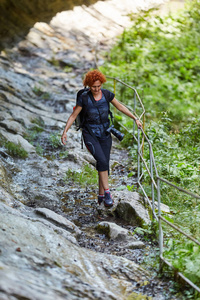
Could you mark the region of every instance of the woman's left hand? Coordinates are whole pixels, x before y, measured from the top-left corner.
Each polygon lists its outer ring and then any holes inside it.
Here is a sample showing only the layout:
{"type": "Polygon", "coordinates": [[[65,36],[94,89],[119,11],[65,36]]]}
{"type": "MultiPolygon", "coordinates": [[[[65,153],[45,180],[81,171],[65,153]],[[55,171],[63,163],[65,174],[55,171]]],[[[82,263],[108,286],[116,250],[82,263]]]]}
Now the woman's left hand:
{"type": "Polygon", "coordinates": [[[142,122],[141,124],[140,120],[136,119],[138,120],[135,121],[138,128],[142,128],[142,122]]]}

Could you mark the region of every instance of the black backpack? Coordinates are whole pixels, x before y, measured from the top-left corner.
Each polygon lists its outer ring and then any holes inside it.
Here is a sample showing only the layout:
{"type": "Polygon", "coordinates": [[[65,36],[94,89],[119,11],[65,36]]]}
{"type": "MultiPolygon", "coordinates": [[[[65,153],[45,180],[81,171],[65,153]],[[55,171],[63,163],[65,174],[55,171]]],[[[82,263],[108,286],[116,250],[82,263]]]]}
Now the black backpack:
{"type": "MultiPolygon", "coordinates": [[[[77,132],[81,127],[82,129],[85,122],[85,117],[87,108],[88,100],[88,95],[89,95],[91,99],[95,106],[95,104],[94,99],[91,92],[90,93],[90,89],[85,87],[77,92],[76,101],[76,105],[77,103],[78,98],[82,95],[84,103],[86,103],[85,109],[82,109],[78,116],[77,117],[75,121],[76,128],[77,132]]],[[[109,110],[109,114],[111,118],[111,119],[113,123],[113,116],[111,111],[110,110],[109,100],[108,99],[109,95],[109,91],[105,89],[101,89],[103,94],[104,94],[105,98],[107,101],[109,110]]]]}

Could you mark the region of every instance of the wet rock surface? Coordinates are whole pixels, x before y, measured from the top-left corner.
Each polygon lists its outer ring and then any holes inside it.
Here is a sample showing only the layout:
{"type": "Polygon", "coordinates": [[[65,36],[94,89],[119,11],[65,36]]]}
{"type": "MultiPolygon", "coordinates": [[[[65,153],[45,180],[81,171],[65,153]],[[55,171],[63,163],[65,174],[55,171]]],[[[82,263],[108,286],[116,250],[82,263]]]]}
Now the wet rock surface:
{"type": "MultiPolygon", "coordinates": [[[[127,15],[131,9],[135,11],[143,6],[145,9],[165,1],[135,1],[133,5],[128,7],[118,0],[114,6],[113,1],[98,2],[89,8],[78,7],[72,11],[62,13],[54,18],[50,24],[38,23],[31,30],[26,39],[11,50],[3,51],[0,56],[0,134],[1,140],[0,155],[0,296],[2,300],[15,299],[135,299],[139,296],[143,299],[172,299],[168,289],[173,285],[165,278],[158,278],[155,270],[145,270],[140,265],[150,252],[154,254],[156,246],[150,241],[146,241],[139,235],[134,233],[135,228],[149,223],[149,217],[145,202],[136,192],[125,191],[126,185],[134,186],[136,170],[125,150],[119,148],[114,140],[111,158],[111,187],[115,203],[111,210],[97,204],[97,185],[82,187],[65,176],[67,171],[80,172],[85,164],[94,170],[94,161],[86,150],[81,148],[80,135],[73,126],[68,133],[67,147],[60,144],[60,137],[66,121],[73,109],[76,91],[82,87],[82,74],[94,65],[94,51],[98,41],[98,51],[108,49],[117,34],[121,33],[124,26],[128,26],[130,21],[127,15]],[[8,143],[20,144],[20,149],[14,154],[8,143]],[[27,155],[24,159],[17,157],[26,151],[27,155]],[[107,4],[107,13],[103,14],[105,6],[107,4]],[[118,14],[118,18],[114,19],[114,12],[118,14]],[[112,19],[108,11],[113,11],[112,19]],[[128,176],[131,170],[134,176],[128,176]],[[84,21],[80,25],[80,19],[84,21]]],[[[103,62],[99,56],[99,63],[103,62]]]]}

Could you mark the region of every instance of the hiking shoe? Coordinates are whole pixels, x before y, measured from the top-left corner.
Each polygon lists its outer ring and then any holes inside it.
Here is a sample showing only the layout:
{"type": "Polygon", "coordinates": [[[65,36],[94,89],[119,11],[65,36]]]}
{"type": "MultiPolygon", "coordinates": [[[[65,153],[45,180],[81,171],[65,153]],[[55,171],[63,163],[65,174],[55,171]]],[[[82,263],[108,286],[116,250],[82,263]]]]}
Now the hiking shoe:
{"type": "Polygon", "coordinates": [[[106,207],[110,207],[113,206],[114,201],[113,200],[111,195],[110,192],[105,192],[104,204],[106,207]]]}
{"type": "Polygon", "coordinates": [[[104,196],[98,196],[98,204],[101,205],[101,204],[104,200],[104,196]]]}

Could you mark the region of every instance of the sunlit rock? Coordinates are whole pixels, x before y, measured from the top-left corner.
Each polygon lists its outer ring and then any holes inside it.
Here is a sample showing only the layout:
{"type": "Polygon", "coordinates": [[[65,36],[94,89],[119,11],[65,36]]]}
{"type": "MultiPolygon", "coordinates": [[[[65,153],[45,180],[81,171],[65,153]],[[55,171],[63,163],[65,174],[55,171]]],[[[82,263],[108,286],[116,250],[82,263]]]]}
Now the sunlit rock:
{"type": "Polygon", "coordinates": [[[81,232],[77,226],[73,223],[68,220],[62,216],[46,208],[38,208],[34,211],[36,211],[36,213],[43,215],[48,219],[60,225],[60,226],[65,228],[71,232],[73,232],[77,235],[80,235],[81,233],[81,232]]]}
{"type": "Polygon", "coordinates": [[[141,226],[145,224],[149,224],[150,223],[150,219],[148,207],[146,206],[145,205],[137,192],[123,191],[117,191],[113,193],[114,200],[115,198],[117,202],[117,204],[115,210],[115,214],[124,220],[129,222],[129,224],[141,226]]]}
{"type": "Polygon", "coordinates": [[[146,246],[141,241],[137,241],[133,235],[133,233],[126,229],[112,222],[108,222],[104,221],[105,222],[101,222],[97,225],[97,229],[99,232],[103,232],[109,239],[118,241],[119,243],[119,247],[129,248],[134,249],[139,248],[143,248],[146,246]]]}

